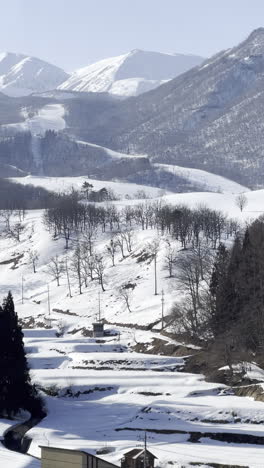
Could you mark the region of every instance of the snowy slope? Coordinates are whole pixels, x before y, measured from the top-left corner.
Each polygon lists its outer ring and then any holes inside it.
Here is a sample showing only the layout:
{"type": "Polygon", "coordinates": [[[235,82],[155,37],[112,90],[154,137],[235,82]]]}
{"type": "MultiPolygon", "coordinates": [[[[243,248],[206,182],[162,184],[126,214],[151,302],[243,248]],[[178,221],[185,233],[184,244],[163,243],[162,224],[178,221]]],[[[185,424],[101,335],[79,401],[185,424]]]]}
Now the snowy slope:
{"type": "Polygon", "coordinates": [[[59,85],[68,78],[68,74],[58,67],[37,58],[20,54],[6,53],[2,53],[0,56],[0,91],[10,96],[22,96],[30,94],[33,92],[41,92],[56,88],[59,85]]]}
{"type": "MultiPolygon", "coordinates": [[[[207,190],[212,192],[236,194],[249,191],[249,189],[229,179],[201,170],[171,165],[157,164],[153,164],[154,168],[180,176],[199,190],[207,190]]],[[[62,191],[72,187],[80,188],[86,177],[46,177],[28,176],[24,178],[13,179],[22,184],[29,184],[38,185],[53,191],[62,191]]],[[[149,195],[153,197],[159,195],[160,189],[149,186],[144,186],[132,184],[109,182],[102,182],[94,180],[89,181],[98,189],[106,184],[119,194],[134,194],[139,190],[144,190],[149,195]]],[[[113,160],[128,158],[144,157],[144,155],[128,155],[124,153],[117,152],[101,146],[81,141],[77,141],[78,144],[85,145],[101,149],[113,160]]],[[[194,198],[192,192],[189,197],[194,198]]],[[[45,128],[43,122],[41,127],[45,128]]],[[[185,194],[182,194],[184,199],[185,194]]]]}
{"type": "Polygon", "coordinates": [[[16,182],[25,185],[30,185],[39,186],[55,192],[62,192],[69,191],[73,188],[76,190],[80,190],[84,182],[87,181],[92,184],[95,190],[99,190],[104,187],[107,187],[113,190],[115,194],[116,194],[123,199],[127,197],[136,198],[137,192],[142,191],[146,192],[146,196],[151,198],[158,197],[160,193],[160,189],[156,187],[127,183],[107,181],[102,181],[88,178],[84,176],[80,177],[41,177],[29,175],[25,177],[11,178],[16,182]]]}
{"type": "MultiPolygon", "coordinates": [[[[264,28],[259,28],[251,33],[248,38],[237,46],[217,54],[201,65],[190,70],[149,93],[145,93],[132,100],[123,103],[114,115],[110,113],[103,127],[98,122],[98,130],[103,134],[108,130],[108,140],[113,148],[118,149],[130,146],[134,152],[146,153],[157,162],[183,165],[209,170],[232,177],[255,189],[263,185],[263,151],[264,73],[264,28]],[[120,122],[117,129],[115,125],[116,121],[120,122]]],[[[99,137],[95,142],[100,143],[99,137]]]]}
{"type": "Polygon", "coordinates": [[[191,182],[195,186],[201,189],[210,191],[215,192],[219,191],[225,193],[239,193],[249,191],[247,188],[231,180],[215,174],[202,170],[191,168],[187,168],[175,165],[159,164],[154,164],[154,168],[155,167],[164,171],[169,172],[178,176],[185,178],[191,182]]]}
{"type": "Polygon", "coordinates": [[[59,89],[88,92],[109,92],[117,95],[126,96],[137,95],[155,88],[166,81],[201,63],[203,59],[197,56],[176,54],[165,54],[154,52],[150,52],[139,50],[134,50],[126,54],[115,57],[105,59],[78,70],[71,75],[69,79],[59,86],[59,89]]]}
{"type": "MultiPolygon", "coordinates": [[[[107,260],[106,281],[106,290],[101,296],[102,315],[110,323],[105,326],[111,335],[100,341],[82,334],[82,329],[90,331],[98,312],[98,284],[93,280],[80,296],[74,280],[72,286],[73,298],[68,297],[67,280],[63,277],[59,288],[47,273],[47,264],[53,255],[65,256],[64,240],[54,240],[42,222],[42,211],[27,212],[24,229],[19,243],[5,237],[0,237],[0,293],[1,299],[9,288],[13,291],[18,315],[26,322],[35,319],[35,328],[25,330],[25,343],[33,379],[44,390],[54,384],[59,392],[57,397],[49,397],[44,393],[49,415],[28,433],[33,440],[29,450],[32,455],[40,456],[39,445],[46,445],[82,449],[95,453],[98,449],[108,447],[109,452],[101,457],[119,465],[124,452],[138,445],[140,436],[147,428],[149,447],[158,458],[159,466],[192,467],[191,463],[199,463],[206,467],[212,463],[232,464],[256,468],[263,468],[264,447],[242,444],[229,444],[203,437],[198,445],[188,442],[188,432],[251,434],[264,436],[263,425],[264,414],[263,403],[230,395],[222,384],[206,383],[203,376],[182,372],[183,358],[134,352],[134,345],[145,343],[150,351],[153,338],[160,338],[169,344],[176,342],[159,334],[161,314],[161,295],[155,296],[153,288],[153,262],[138,263],[135,256],[149,243],[153,242],[157,235],[155,230],[136,230],[133,247],[133,252],[124,259],[118,253],[115,268],[107,260]],[[131,313],[127,310],[119,295],[118,287],[126,281],[136,284],[131,301],[131,313]],[[29,257],[30,249],[39,251],[37,273],[33,273],[29,257]],[[165,434],[150,432],[153,430],[173,431],[180,430],[184,433],[165,434]],[[137,329],[157,321],[154,331],[137,329]],[[24,279],[24,305],[21,301],[21,279],[22,275],[24,279]],[[61,325],[64,329],[64,335],[58,338],[55,333],[61,325]],[[20,256],[14,269],[12,263],[2,263],[20,256]],[[51,312],[49,316],[47,285],[49,284],[51,312]],[[44,328],[51,323],[52,329],[44,328]]],[[[248,204],[242,214],[235,203],[235,193],[206,193],[170,194],[156,200],[165,200],[173,204],[184,203],[190,206],[201,204],[220,209],[242,221],[257,217],[264,204],[264,190],[246,193],[248,204]]],[[[157,260],[158,276],[158,292],[163,288],[165,293],[165,315],[175,299],[181,300],[183,292],[176,290],[174,278],[169,278],[164,268],[165,239],[161,237],[161,245],[157,260]]],[[[4,460],[8,460],[8,468],[37,467],[39,462],[4,450],[0,455],[0,467],[4,460]]],[[[133,194],[132,184],[116,184],[116,189],[124,199],[114,203],[119,208],[137,201],[125,199],[125,194],[133,194]]],[[[74,178],[61,179],[43,178],[43,183],[51,187],[74,184],[74,178]]],[[[111,232],[100,233],[96,241],[96,249],[101,252],[111,237],[111,232]]],[[[0,426],[0,433],[8,427],[9,421],[2,420],[0,426]]],[[[22,179],[36,182],[40,179],[30,177],[22,179]]],[[[80,186],[81,178],[76,178],[76,186],[80,186]]],[[[70,260],[72,253],[73,242],[68,254],[70,260]]]]}
{"type": "Polygon", "coordinates": [[[30,131],[33,136],[40,135],[44,135],[47,130],[51,130],[58,131],[63,130],[66,126],[64,118],[65,110],[63,104],[47,104],[38,110],[33,116],[29,115],[27,109],[24,109],[22,112],[23,117],[25,118],[25,122],[3,125],[2,128],[8,129],[20,132],[21,131],[30,131]]]}

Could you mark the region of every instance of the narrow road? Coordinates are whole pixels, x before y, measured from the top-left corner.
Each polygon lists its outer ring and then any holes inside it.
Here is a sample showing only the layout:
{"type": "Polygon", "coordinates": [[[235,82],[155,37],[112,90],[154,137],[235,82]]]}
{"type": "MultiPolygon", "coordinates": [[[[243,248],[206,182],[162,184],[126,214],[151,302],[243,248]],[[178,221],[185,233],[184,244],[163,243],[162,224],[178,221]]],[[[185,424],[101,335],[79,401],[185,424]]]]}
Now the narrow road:
{"type": "Polygon", "coordinates": [[[37,418],[31,417],[26,421],[22,423],[17,424],[13,426],[5,432],[4,437],[2,444],[9,450],[21,453],[26,454],[30,446],[32,439],[26,436],[26,434],[29,430],[40,422],[44,418],[37,418]]]}

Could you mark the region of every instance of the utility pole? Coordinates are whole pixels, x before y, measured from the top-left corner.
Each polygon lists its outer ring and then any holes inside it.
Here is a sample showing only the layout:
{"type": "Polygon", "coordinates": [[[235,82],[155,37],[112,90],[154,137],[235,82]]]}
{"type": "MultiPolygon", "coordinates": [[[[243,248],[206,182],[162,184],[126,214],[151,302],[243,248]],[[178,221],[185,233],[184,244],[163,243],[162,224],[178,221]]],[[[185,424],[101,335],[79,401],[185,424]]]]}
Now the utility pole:
{"type": "Polygon", "coordinates": [[[21,296],[22,304],[24,304],[24,278],[22,275],[21,286],[21,296]]]}
{"type": "Polygon", "coordinates": [[[100,323],[101,319],[101,305],[100,290],[98,293],[98,320],[100,323]]]}
{"type": "Polygon", "coordinates": [[[162,317],[161,328],[163,331],[164,325],[164,306],[165,302],[164,295],[164,291],[162,288],[162,295],[161,299],[162,309],[162,317]]]}
{"type": "Polygon", "coordinates": [[[67,255],[65,261],[66,268],[66,272],[68,287],[70,299],[72,296],[70,282],[69,274],[68,265],[68,259],[67,255]]]}
{"type": "Polygon", "coordinates": [[[147,436],[145,431],[144,442],[144,468],[148,468],[145,466],[147,465],[146,461],[147,461],[146,455],[147,445],[147,436]]]}
{"type": "Polygon", "coordinates": [[[157,251],[155,251],[154,260],[154,273],[155,289],[155,295],[157,295],[158,294],[157,289],[157,251]]]}
{"type": "Polygon", "coordinates": [[[47,284],[47,288],[48,302],[48,313],[49,321],[49,325],[51,328],[51,323],[50,312],[51,314],[50,305],[50,297],[49,284],[47,284]]]}

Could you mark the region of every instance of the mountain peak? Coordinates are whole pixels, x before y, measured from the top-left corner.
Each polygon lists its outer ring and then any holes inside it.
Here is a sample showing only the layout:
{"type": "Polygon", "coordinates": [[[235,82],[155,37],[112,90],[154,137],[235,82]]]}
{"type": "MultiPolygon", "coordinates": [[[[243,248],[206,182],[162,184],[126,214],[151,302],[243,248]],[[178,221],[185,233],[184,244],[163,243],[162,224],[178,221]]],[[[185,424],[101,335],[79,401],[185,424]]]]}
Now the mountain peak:
{"type": "Polygon", "coordinates": [[[68,78],[68,74],[58,67],[42,60],[38,58],[18,53],[8,52],[0,53],[0,91],[11,96],[21,96],[30,94],[33,92],[41,92],[56,88],[60,84],[68,78]]]}
{"type": "Polygon", "coordinates": [[[259,36],[264,36],[264,27],[259,27],[252,31],[248,37],[248,39],[253,38],[259,36]]]}
{"type": "Polygon", "coordinates": [[[250,35],[235,49],[237,49],[241,48],[241,47],[246,49],[248,53],[255,54],[264,54],[264,28],[260,27],[252,31],[250,35]]]}
{"type": "Polygon", "coordinates": [[[200,65],[204,59],[196,56],[178,55],[150,51],[146,51],[141,49],[133,49],[129,53],[107,59],[102,60],[78,70],[64,83],[58,89],[87,92],[107,92],[122,96],[128,96],[137,95],[155,88],[161,84],[173,78],[195,66],[200,65]]]}

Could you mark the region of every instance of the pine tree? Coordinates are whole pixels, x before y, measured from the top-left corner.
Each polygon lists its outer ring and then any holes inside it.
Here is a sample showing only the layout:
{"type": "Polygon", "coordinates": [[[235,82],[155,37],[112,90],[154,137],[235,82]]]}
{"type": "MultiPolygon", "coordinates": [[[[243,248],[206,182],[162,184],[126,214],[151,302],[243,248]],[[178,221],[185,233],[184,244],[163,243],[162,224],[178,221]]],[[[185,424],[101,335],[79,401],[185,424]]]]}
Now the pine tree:
{"type": "Polygon", "coordinates": [[[3,306],[0,310],[0,413],[5,414],[10,417],[21,409],[25,409],[33,413],[35,413],[41,410],[41,401],[37,395],[36,388],[32,386],[29,373],[29,369],[24,349],[22,330],[18,322],[18,318],[14,306],[13,298],[10,291],[7,297],[4,301],[3,306]]]}
{"type": "Polygon", "coordinates": [[[263,347],[264,342],[263,338],[264,332],[264,314],[263,310],[264,298],[264,224],[263,219],[259,219],[249,226],[245,233],[242,249],[239,273],[239,285],[241,297],[240,330],[243,337],[243,345],[248,349],[255,351],[263,347]]]}
{"type": "Polygon", "coordinates": [[[230,254],[223,245],[220,245],[217,256],[214,268],[210,287],[212,296],[212,328],[215,337],[218,337],[234,326],[239,317],[241,302],[241,292],[239,284],[239,275],[241,259],[241,243],[239,238],[236,238],[230,254]]]}
{"type": "Polygon", "coordinates": [[[234,240],[234,244],[230,254],[230,258],[225,279],[223,283],[223,288],[221,293],[220,304],[223,316],[223,322],[222,320],[223,327],[223,331],[229,330],[234,327],[240,315],[241,299],[241,291],[239,285],[239,275],[241,263],[241,252],[242,248],[240,238],[238,237],[234,240]]]}
{"type": "Polygon", "coordinates": [[[212,273],[210,285],[211,303],[211,326],[214,336],[217,336],[221,333],[223,326],[224,315],[222,305],[222,297],[224,286],[226,282],[227,278],[227,274],[229,262],[229,253],[227,249],[224,244],[220,243],[219,247],[218,247],[212,273]]]}

